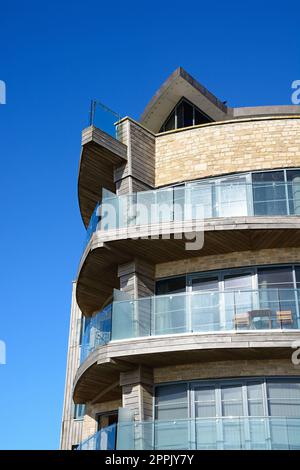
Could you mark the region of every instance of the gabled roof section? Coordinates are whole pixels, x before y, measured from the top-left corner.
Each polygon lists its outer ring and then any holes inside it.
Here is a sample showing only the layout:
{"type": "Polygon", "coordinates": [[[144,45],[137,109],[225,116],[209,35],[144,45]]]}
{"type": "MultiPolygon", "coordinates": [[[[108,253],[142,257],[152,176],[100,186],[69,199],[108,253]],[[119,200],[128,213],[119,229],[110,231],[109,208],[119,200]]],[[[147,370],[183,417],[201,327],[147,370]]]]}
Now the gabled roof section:
{"type": "Polygon", "coordinates": [[[157,133],[175,106],[182,97],[186,98],[194,104],[214,121],[222,121],[226,119],[227,115],[227,106],[217,98],[183,69],[182,67],[178,67],[168,78],[159,89],[147,105],[140,119],[140,123],[153,132],[157,133]]]}

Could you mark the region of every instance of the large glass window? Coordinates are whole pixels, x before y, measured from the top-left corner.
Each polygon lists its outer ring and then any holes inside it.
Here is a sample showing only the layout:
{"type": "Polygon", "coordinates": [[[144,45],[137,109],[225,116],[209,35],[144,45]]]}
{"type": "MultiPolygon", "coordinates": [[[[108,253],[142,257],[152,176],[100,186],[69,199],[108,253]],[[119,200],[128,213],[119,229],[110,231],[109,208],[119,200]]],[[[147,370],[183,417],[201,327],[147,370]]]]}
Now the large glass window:
{"type": "Polygon", "coordinates": [[[286,197],[286,186],[284,180],[284,171],[271,171],[267,172],[252,173],[253,191],[253,197],[254,215],[284,215],[288,213],[288,209],[286,197]]]}
{"type": "Polygon", "coordinates": [[[296,170],[288,170],[286,171],[286,175],[288,191],[289,206],[290,214],[300,215],[300,170],[298,169],[296,170]]]}
{"type": "Polygon", "coordinates": [[[155,398],[155,419],[162,420],[183,419],[188,417],[188,397],[187,395],[188,385],[183,383],[182,384],[168,385],[161,386],[157,388],[155,398]]]}
{"type": "Polygon", "coordinates": [[[156,421],[154,439],[156,449],[176,448],[193,449],[300,449],[300,437],[299,433],[300,419],[300,378],[256,378],[223,379],[212,381],[198,381],[163,385],[156,387],[155,396],[155,417],[156,421]]]}
{"type": "Polygon", "coordinates": [[[254,267],[224,270],[212,272],[193,274],[157,281],[156,292],[158,296],[154,302],[155,334],[171,334],[183,332],[212,331],[239,329],[284,329],[300,327],[300,298],[297,290],[300,289],[300,266],[287,265],[283,266],[254,267]]]}
{"type": "Polygon", "coordinates": [[[258,268],[258,287],[265,288],[294,288],[293,277],[293,270],[291,266],[285,266],[283,267],[272,267],[258,268]]]}
{"type": "Polygon", "coordinates": [[[237,379],[210,381],[199,381],[157,386],[155,394],[155,420],[166,420],[192,418],[239,417],[247,416],[256,417],[268,416],[275,417],[300,417],[300,378],[269,378],[265,379],[253,378],[237,379]]]}
{"type": "Polygon", "coordinates": [[[300,169],[281,169],[283,170],[263,171],[256,171],[249,173],[218,177],[219,178],[210,178],[187,184],[191,202],[194,206],[198,201],[204,205],[204,215],[206,218],[215,217],[224,217],[250,215],[261,216],[296,215],[300,215],[300,169]]]}
{"type": "Polygon", "coordinates": [[[212,121],[212,119],[199,109],[195,105],[183,97],[178,103],[170,114],[161,128],[159,132],[163,132],[171,130],[176,129],[207,123],[212,121]]]}

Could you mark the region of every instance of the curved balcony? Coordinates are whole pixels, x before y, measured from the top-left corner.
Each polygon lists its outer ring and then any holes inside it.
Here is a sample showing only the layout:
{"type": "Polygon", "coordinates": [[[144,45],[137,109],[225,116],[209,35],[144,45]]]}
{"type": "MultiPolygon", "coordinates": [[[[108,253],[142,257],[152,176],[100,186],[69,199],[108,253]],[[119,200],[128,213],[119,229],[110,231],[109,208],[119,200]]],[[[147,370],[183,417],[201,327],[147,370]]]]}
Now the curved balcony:
{"type": "Polygon", "coordinates": [[[116,450],[116,430],[117,424],[113,424],[111,425],[99,430],[98,432],[91,436],[87,439],[80,443],[76,449],[77,450],[116,450]]]}
{"type": "Polygon", "coordinates": [[[118,197],[114,195],[105,198],[93,213],[87,233],[88,242],[80,263],[76,293],[77,302],[84,314],[91,315],[98,310],[112,293],[113,288],[118,288],[117,265],[128,262],[135,257],[140,257],[151,263],[156,264],[198,256],[215,255],[230,252],[299,246],[300,218],[300,185],[299,181],[280,183],[254,183],[240,182],[235,179],[233,183],[214,181],[188,184],[159,190],[143,192],[118,197]],[[189,239],[194,242],[186,246],[189,239]],[[206,240],[203,246],[203,236],[206,240]]]}
{"type": "MultiPolygon", "coordinates": [[[[89,320],[83,335],[81,354],[81,364],[86,361],[90,364],[89,356],[99,347],[118,340],[132,340],[140,338],[172,336],[191,334],[200,334],[219,335],[218,342],[222,337],[219,333],[249,333],[262,332],[266,334],[270,331],[299,330],[300,326],[300,289],[276,289],[268,288],[256,290],[210,291],[197,291],[189,293],[147,297],[136,300],[127,300],[115,301],[89,320]]],[[[210,341],[215,341],[212,336],[210,341]]],[[[226,344],[227,339],[223,337],[226,344]]]]}
{"type": "Polygon", "coordinates": [[[224,417],[199,418],[191,419],[175,419],[167,421],[149,421],[121,422],[99,431],[79,445],[78,450],[206,450],[300,450],[300,419],[291,417],[279,417],[261,416],[237,417],[224,417]]]}
{"type": "Polygon", "coordinates": [[[291,357],[293,341],[299,340],[300,318],[300,290],[296,289],[270,289],[223,291],[198,291],[190,293],[148,297],[135,300],[116,301],[89,320],[83,336],[81,362],[74,383],[73,398],[75,402],[82,403],[93,399],[97,393],[102,393],[112,383],[117,382],[120,372],[131,369],[136,364],[159,366],[203,360],[228,360],[234,358],[237,353],[240,359],[286,358],[291,357]]]}
{"type": "Polygon", "coordinates": [[[215,180],[190,183],[183,185],[120,196],[115,195],[111,193],[102,198],[102,204],[98,203],[91,217],[87,230],[87,243],[95,230],[111,230],[142,226],[201,219],[207,219],[241,217],[262,217],[295,216],[300,215],[300,181],[298,177],[292,182],[262,182],[248,183],[243,175],[231,177],[231,182],[220,180],[215,180]]]}
{"type": "Polygon", "coordinates": [[[300,419],[289,417],[233,417],[196,418],[192,419],[178,419],[167,421],[149,421],[118,424],[118,449],[127,450],[214,450],[300,450],[300,419]]]}

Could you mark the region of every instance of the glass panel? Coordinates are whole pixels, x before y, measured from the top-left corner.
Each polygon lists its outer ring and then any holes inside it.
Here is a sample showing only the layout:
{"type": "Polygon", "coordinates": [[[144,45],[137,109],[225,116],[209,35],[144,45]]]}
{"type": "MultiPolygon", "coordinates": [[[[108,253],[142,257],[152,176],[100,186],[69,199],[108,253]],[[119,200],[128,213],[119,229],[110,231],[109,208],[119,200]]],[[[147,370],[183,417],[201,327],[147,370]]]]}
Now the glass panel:
{"type": "Polygon", "coordinates": [[[225,313],[226,329],[250,329],[250,324],[249,313],[255,306],[257,302],[256,297],[257,297],[256,292],[251,290],[252,286],[252,273],[239,273],[241,274],[228,275],[224,276],[224,288],[226,292],[223,293],[224,299],[225,313]]]}
{"type": "Polygon", "coordinates": [[[156,202],[155,200],[156,206],[155,216],[154,223],[173,221],[174,217],[174,209],[173,192],[174,192],[173,188],[156,191],[156,202]]]}
{"type": "Polygon", "coordinates": [[[293,288],[293,275],[291,267],[279,267],[275,268],[258,268],[258,286],[264,288],[270,288],[268,287],[277,288],[293,288]]]}
{"type": "Polygon", "coordinates": [[[195,398],[195,418],[201,418],[216,417],[215,391],[215,387],[202,387],[200,388],[195,388],[194,394],[195,398]]]}
{"type": "Polygon", "coordinates": [[[171,426],[170,421],[163,422],[155,422],[155,434],[154,438],[155,442],[155,450],[182,450],[188,450],[192,448],[190,441],[190,436],[191,434],[190,429],[192,424],[190,420],[181,420],[177,421],[173,421],[171,426]]]}
{"type": "MultiPolygon", "coordinates": [[[[178,420],[154,421],[123,423],[118,423],[118,436],[125,435],[130,437],[127,441],[127,447],[121,449],[134,450],[182,449],[186,450],[193,449],[205,450],[216,449],[253,449],[262,450],[275,449],[291,450],[300,448],[300,419],[294,418],[265,418],[242,417],[238,418],[203,418],[178,420]]],[[[79,449],[88,447],[80,445],[79,449]]]]}
{"type": "Polygon", "coordinates": [[[156,193],[153,191],[149,191],[145,192],[140,192],[136,193],[136,205],[137,203],[136,212],[136,219],[134,223],[136,225],[149,225],[156,222],[156,213],[157,209],[156,202],[156,193]]]}
{"type": "Polygon", "coordinates": [[[259,310],[257,310],[256,326],[263,328],[292,328],[297,327],[297,306],[295,297],[296,293],[293,289],[274,289],[268,288],[268,289],[259,289],[259,310]],[[260,322],[262,326],[259,326],[260,322]]]}
{"type": "Polygon", "coordinates": [[[217,449],[218,437],[218,421],[215,419],[196,419],[195,425],[196,443],[196,450],[210,450],[217,449]]]}
{"type": "Polygon", "coordinates": [[[251,289],[252,287],[252,273],[238,273],[236,274],[229,274],[224,276],[224,288],[225,290],[238,289],[251,289]]]}
{"type": "Polygon", "coordinates": [[[184,121],[184,127],[188,127],[193,125],[193,107],[188,103],[184,101],[183,102],[184,121]]]}
{"type": "MultiPolygon", "coordinates": [[[[235,419],[226,420],[222,420],[222,424],[223,442],[222,449],[226,450],[235,449],[241,450],[246,448],[245,437],[245,424],[244,420],[235,419]]],[[[239,409],[235,407],[236,411],[239,409]]]]}
{"type": "Polygon", "coordinates": [[[102,202],[101,207],[101,230],[110,230],[118,228],[122,226],[127,223],[127,196],[125,197],[115,197],[107,198],[102,202]],[[124,203],[126,203],[126,207],[124,207],[124,203]],[[124,222],[123,219],[124,215],[125,217],[124,222]]]}
{"type": "Polygon", "coordinates": [[[115,123],[121,119],[120,115],[112,110],[102,103],[94,100],[93,99],[91,103],[90,120],[90,124],[100,129],[115,138],[117,133],[116,130],[115,123]]]}
{"type": "Polygon", "coordinates": [[[185,292],[186,288],[186,276],[181,276],[183,277],[179,277],[167,279],[159,281],[156,282],[156,295],[161,295],[173,293],[180,293],[185,292]]]}
{"type": "Polygon", "coordinates": [[[290,213],[291,214],[295,214],[299,215],[300,213],[300,170],[287,170],[286,175],[287,173],[289,203],[290,213]]]}
{"type": "Polygon", "coordinates": [[[296,284],[296,287],[299,288],[300,288],[300,267],[295,267],[296,284]]]}
{"type": "Polygon", "coordinates": [[[252,400],[257,399],[262,399],[262,384],[258,382],[256,383],[248,383],[247,386],[248,399],[252,400]]]}
{"type": "Polygon", "coordinates": [[[269,421],[271,440],[271,445],[273,450],[300,450],[300,419],[284,418],[271,418],[269,421]]]}
{"type": "Polygon", "coordinates": [[[187,331],[187,309],[186,307],[187,295],[175,295],[154,297],[153,300],[152,331],[154,335],[171,334],[182,333],[187,331]]]}
{"type": "Polygon", "coordinates": [[[247,186],[245,178],[228,178],[228,179],[217,182],[216,185],[217,200],[216,204],[218,217],[243,216],[248,215],[248,209],[247,186]]]}
{"type": "Polygon", "coordinates": [[[191,309],[191,331],[212,331],[221,329],[220,324],[220,296],[219,292],[203,292],[199,291],[190,295],[191,309]]]}
{"type": "Polygon", "coordinates": [[[183,128],[184,126],[183,106],[183,102],[182,102],[178,104],[176,108],[177,118],[177,124],[176,128],[183,128]]]}
{"type": "Polygon", "coordinates": [[[218,290],[218,277],[214,276],[210,277],[209,276],[205,277],[193,277],[191,282],[193,291],[203,291],[214,290],[218,290]]]}
{"type": "Polygon", "coordinates": [[[176,129],[175,128],[175,109],[171,114],[167,121],[166,122],[164,126],[164,131],[168,131],[176,129]]]}
{"type": "Polygon", "coordinates": [[[242,392],[241,385],[230,385],[226,386],[222,386],[221,389],[222,411],[222,416],[243,416],[242,392]]]}
{"type": "Polygon", "coordinates": [[[262,384],[260,383],[249,383],[247,384],[248,406],[248,412],[249,416],[263,416],[264,414],[263,399],[263,393],[262,384]]]}
{"type": "Polygon", "coordinates": [[[95,231],[99,229],[99,219],[100,221],[99,212],[99,204],[97,204],[90,219],[89,224],[87,228],[86,236],[85,245],[86,246],[90,239],[92,235],[95,231]]]}
{"type": "Polygon", "coordinates": [[[186,200],[186,190],[185,186],[178,186],[174,188],[173,192],[174,208],[173,206],[174,220],[177,221],[184,221],[185,219],[185,205],[187,201],[186,200]]]}
{"type": "Polygon", "coordinates": [[[85,404],[75,404],[74,407],[74,419],[80,419],[84,417],[85,415],[85,404]]]}
{"type": "Polygon", "coordinates": [[[107,427],[100,430],[96,433],[80,444],[77,448],[77,450],[115,450],[116,446],[116,424],[107,427]]]}
{"type": "Polygon", "coordinates": [[[206,123],[211,122],[211,119],[203,113],[202,113],[198,110],[195,107],[195,125],[203,124],[206,123]]]}
{"type": "Polygon", "coordinates": [[[254,213],[256,215],[283,215],[287,214],[286,186],[284,180],[284,171],[276,171],[272,172],[252,173],[254,213]]]}
{"type": "Polygon", "coordinates": [[[267,385],[268,398],[269,414],[272,416],[295,417],[300,417],[300,383],[286,382],[279,383],[273,382],[268,382],[267,385]]]}
{"type": "Polygon", "coordinates": [[[155,413],[156,419],[160,420],[167,419],[182,419],[188,417],[188,407],[187,388],[187,384],[178,384],[172,385],[160,386],[156,388],[155,401],[155,413]]]}
{"type": "Polygon", "coordinates": [[[102,310],[102,311],[95,315],[85,322],[85,326],[84,333],[82,339],[81,350],[81,354],[80,361],[83,362],[91,352],[101,345],[106,344],[110,341],[111,337],[112,308],[113,306],[109,305],[102,310]]]}
{"type": "Polygon", "coordinates": [[[150,334],[151,312],[151,298],[144,298],[137,301],[121,301],[113,303],[112,328],[112,340],[130,338],[141,336],[146,336],[150,334]]]}
{"type": "Polygon", "coordinates": [[[201,210],[197,209],[197,205],[203,206],[203,212],[204,218],[211,218],[216,216],[215,207],[215,188],[214,183],[203,183],[199,184],[191,184],[187,186],[187,193],[189,196],[189,201],[190,206],[189,211],[190,218],[195,219],[201,210]]]}
{"type": "Polygon", "coordinates": [[[263,403],[260,401],[252,400],[248,402],[248,410],[249,416],[263,416],[264,414],[264,410],[263,403]]]}

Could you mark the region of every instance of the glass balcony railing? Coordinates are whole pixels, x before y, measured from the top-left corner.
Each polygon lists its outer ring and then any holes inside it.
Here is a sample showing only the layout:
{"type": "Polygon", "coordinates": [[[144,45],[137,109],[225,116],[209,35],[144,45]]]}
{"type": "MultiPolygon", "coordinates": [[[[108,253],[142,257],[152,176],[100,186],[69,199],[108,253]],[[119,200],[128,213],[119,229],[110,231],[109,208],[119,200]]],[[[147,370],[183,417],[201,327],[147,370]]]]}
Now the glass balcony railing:
{"type": "Polygon", "coordinates": [[[100,430],[96,433],[84,441],[78,446],[76,450],[115,450],[116,446],[116,423],[100,430]]]}
{"type": "Polygon", "coordinates": [[[290,329],[299,328],[299,291],[292,289],[258,289],[260,290],[212,291],[197,291],[188,293],[141,298],[137,300],[113,302],[112,313],[112,340],[145,336],[170,335],[181,333],[230,331],[235,330],[290,329]]]}
{"type": "Polygon", "coordinates": [[[113,195],[102,197],[102,205],[98,204],[91,218],[87,236],[89,241],[92,233],[96,230],[118,229],[130,227],[196,219],[205,219],[225,217],[258,216],[271,216],[300,215],[300,182],[276,182],[258,183],[236,182],[221,182],[211,181],[207,182],[187,183],[185,185],[118,196],[113,195]]]}
{"type": "Polygon", "coordinates": [[[91,100],[89,119],[89,125],[92,125],[100,129],[115,138],[118,138],[117,126],[115,125],[121,118],[120,114],[117,113],[102,103],[96,100],[91,100]]]}
{"type": "Polygon", "coordinates": [[[110,305],[90,319],[84,332],[81,350],[81,361],[85,360],[88,355],[99,346],[107,343],[112,340],[128,339],[149,336],[170,335],[188,333],[214,333],[230,331],[277,330],[299,329],[300,325],[299,313],[300,309],[300,290],[294,289],[277,289],[268,288],[255,290],[211,291],[197,291],[188,293],[147,297],[134,300],[127,300],[115,301],[110,305]]]}
{"type": "Polygon", "coordinates": [[[118,423],[118,435],[117,440],[119,449],[126,450],[242,450],[300,450],[300,418],[286,417],[221,417],[217,418],[177,419],[166,421],[153,421],[122,423],[118,423]]]}
{"type": "Polygon", "coordinates": [[[89,355],[92,352],[99,346],[106,344],[110,341],[111,337],[112,308],[112,305],[109,305],[99,313],[90,318],[86,319],[85,325],[85,329],[83,333],[81,347],[80,360],[81,364],[89,355]]]}

